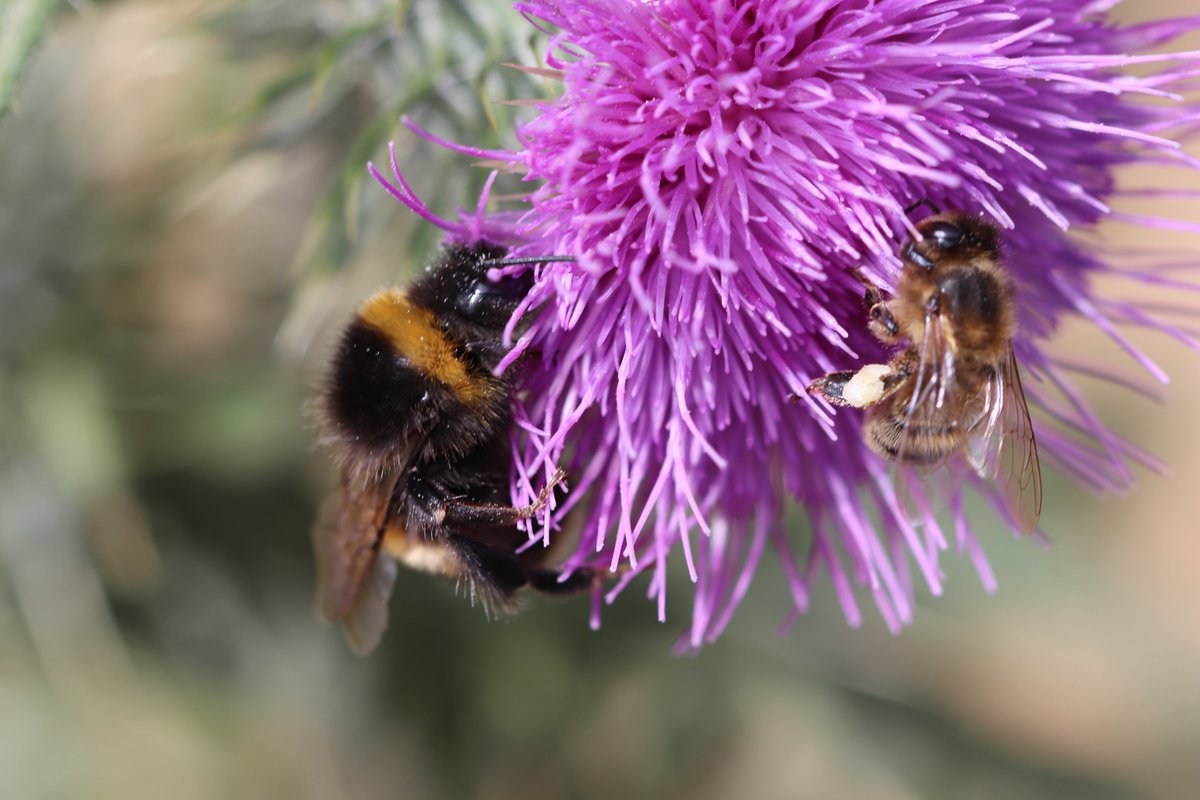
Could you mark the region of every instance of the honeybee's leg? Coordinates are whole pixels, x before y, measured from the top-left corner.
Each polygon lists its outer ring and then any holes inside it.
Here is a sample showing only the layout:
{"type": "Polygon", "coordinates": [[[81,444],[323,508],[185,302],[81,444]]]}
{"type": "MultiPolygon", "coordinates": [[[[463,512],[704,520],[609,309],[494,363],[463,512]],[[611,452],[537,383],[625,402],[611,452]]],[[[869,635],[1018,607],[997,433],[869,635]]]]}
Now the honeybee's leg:
{"type": "Polygon", "coordinates": [[[853,276],[865,288],[864,305],[869,309],[880,304],[885,303],[891,299],[891,295],[887,293],[884,289],[871,282],[864,274],[859,267],[855,267],[852,271],[853,276]]]}
{"type": "MultiPolygon", "coordinates": [[[[851,404],[844,397],[844,390],[846,386],[854,377],[856,371],[842,371],[828,374],[810,383],[806,388],[807,393],[818,393],[834,406],[846,406],[851,404]]],[[[797,400],[801,398],[797,395],[792,395],[792,399],[797,400]]]]}
{"type": "Polygon", "coordinates": [[[900,327],[891,308],[892,298],[885,290],[870,281],[859,269],[855,268],[853,273],[856,278],[865,288],[864,303],[869,312],[870,318],[868,326],[874,335],[883,342],[890,344],[901,338],[900,327]]]}
{"type": "Polygon", "coordinates": [[[869,330],[882,342],[886,344],[893,344],[903,338],[899,324],[894,315],[890,302],[876,304],[870,308],[870,320],[868,324],[869,330]]]}
{"type": "Polygon", "coordinates": [[[807,388],[810,393],[817,392],[828,400],[832,405],[865,408],[875,405],[896,386],[891,365],[869,364],[856,371],[846,371],[831,373],[812,382],[807,388]]]}

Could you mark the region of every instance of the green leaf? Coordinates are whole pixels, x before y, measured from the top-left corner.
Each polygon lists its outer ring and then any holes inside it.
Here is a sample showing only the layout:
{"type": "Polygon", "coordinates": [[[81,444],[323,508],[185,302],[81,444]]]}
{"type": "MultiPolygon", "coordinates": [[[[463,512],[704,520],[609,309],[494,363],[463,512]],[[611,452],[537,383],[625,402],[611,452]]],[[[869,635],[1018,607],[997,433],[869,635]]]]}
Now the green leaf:
{"type": "Polygon", "coordinates": [[[59,0],[4,0],[0,5],[0,119],[5,115],[11,103],[18,82],[32,56],[35,46],[48,26],[51,16],[59,4],[59,0]]]}

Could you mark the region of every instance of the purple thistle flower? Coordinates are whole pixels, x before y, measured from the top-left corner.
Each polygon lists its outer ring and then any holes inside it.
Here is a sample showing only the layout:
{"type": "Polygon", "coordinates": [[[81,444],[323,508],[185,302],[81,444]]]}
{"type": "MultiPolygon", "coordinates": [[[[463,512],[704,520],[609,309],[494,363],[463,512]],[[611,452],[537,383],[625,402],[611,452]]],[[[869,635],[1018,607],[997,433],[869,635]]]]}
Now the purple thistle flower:
{"type": "MultiPolygon", "coordinates": [[[[887,467],[862,444],[859,413],[787,401],[822,373],[886,359],[866,328],[854,267],[893,285],[901,265],[895,251],[914,229],[903,208],[925,197],[944,208],[979,212],[1004,228],[1004,253],[1019,290],[1020,328],[1015,343],[1044,461],[1096,491],[1122,491],[1132,484],[1131,461],[1153,466],[1153,459],[1105,428],[1068,377],[1095,368],[1049,355],[1043,344],[1066,316],[1079,315],[1097,325],[1159,381],[1167,376],[1122,336],[1118,324],[1151,326],[1196,346],[1195,341],[1135,306],[1094,296],[1093,278],[1102,271],[1154,282],[1166,278],[1109,266],[1072,231],[1113,215],[1114,169],[1139,161],[1198,167],[1172,139],[1195,126],[1200,109],[1170,92],[1198,72],[1198,54],[1140,55],[1200,26],[1195,18],[1121,28],[1104,20],[1110,1],[882,0],[873,3],[676,0],[583,0],[567,3],[529,1],[515,7],[552,36],[546,63],[560,74],[565,92],[520,129],[521,151],[458,150],[511,165],[537,184],[525,215],[438,221],[456,237],[519,240],[518,254],[573,254],[579,262],[543,266],[527,307],[543,306],[514,349],[534,362],[525,379],[513,498],[520,504],[561,463],[573,490],[532,546],[573,508],[583,519],[582,540],[568,564],[629,567],[604,595],[609,601],[639,574],[649,573],[649,593],[664,616],[668,558],[682,556],[695,586],[693,621],[685,642],[693,647],[719,636],[769,548],[786,574],[796,615],[807,609],[809,589],[822,571],[829,574],[851,625],[862,619],[855,586],[867,587],[888,626],[896,630],[912,618],[915,583],[941,594],[940,552],[951,548],[970,557],[989,592],[995,582],[957,496],[946,529],[931,515],[914,525],[901,510],[887,467]],[[808,511],[811,539],[782,524],[789,495],[808,511]]],[[[432,219],[402,181],[392,192],[432,219]]]]}

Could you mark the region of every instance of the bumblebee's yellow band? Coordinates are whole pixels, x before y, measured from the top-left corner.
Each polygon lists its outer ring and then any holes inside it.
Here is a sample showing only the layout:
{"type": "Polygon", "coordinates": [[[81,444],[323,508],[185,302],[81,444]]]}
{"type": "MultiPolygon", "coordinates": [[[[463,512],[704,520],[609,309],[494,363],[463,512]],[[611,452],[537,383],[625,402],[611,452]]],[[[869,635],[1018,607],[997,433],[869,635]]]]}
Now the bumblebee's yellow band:
{"type": "Polygon", "coordinates": [[[448,386],[463,403],[472,405],[486,399],[490,388],[488,382],[473,380],[462,361],[456,357],[454,345],[440,328],[433,313],[412,303],[401,289],[389,289],[377,293],[366,300],[358,312],[362,321],[386,336],[398,355],[406,358],[413,368],[423,374],[448,386]]]}

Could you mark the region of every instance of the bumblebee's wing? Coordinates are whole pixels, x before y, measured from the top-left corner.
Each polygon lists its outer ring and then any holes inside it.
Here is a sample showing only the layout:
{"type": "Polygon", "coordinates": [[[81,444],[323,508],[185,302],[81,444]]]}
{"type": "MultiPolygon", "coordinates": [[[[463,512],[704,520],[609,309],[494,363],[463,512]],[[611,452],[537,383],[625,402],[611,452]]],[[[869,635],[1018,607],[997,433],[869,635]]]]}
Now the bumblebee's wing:
{"type": "Polygon", "coordinates": [[[354,650],[364,652],[375,645],[386,626],[387,604],[395,577],[395,566],[391,559],[379,557],[391,491],[391,481],[373,481],[362,487],[356,487],[344,480],[340,492],[331,508],[327,509],[314,531],[314,541],[318,578],[318,608],[322,617],[331,622],[341,622],[354,650]]]}
{"type": "Polygon", "coordinates": [[[1042,490],[1040,466],[1033,427],[1022,387],[1016,359],[1011,345],[988,386],[984,410],[970,431],[969,452],[971,463],[978,474],[1001,488],[1007,509],[1024,534],[1032,533],[1037,527],[1042,505],[1042,490]]]}
{"type": "Polygon", "coordinates": [[[352,650],[359,655],[366,655],[379,644],[388,622],[388,606],[398,570],[398,564],[391,558],[376,558],[373,570],[357,595],[353,604],[341,620],[343,631],[352,650]]]}

